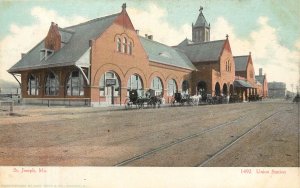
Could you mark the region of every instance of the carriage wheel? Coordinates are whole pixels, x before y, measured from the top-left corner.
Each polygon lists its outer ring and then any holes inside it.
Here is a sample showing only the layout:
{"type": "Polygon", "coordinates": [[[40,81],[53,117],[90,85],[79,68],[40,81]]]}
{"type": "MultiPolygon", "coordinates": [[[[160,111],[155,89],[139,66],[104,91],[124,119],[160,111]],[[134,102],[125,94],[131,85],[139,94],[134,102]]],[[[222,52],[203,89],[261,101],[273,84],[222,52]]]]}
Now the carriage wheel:
{"type": "Polygon", "coordinates": [[[171,100],[171,106],[175,106],[175,99],[173,97],[171,100]]]}
{"type": "Polygon", "coordinates": [[[194,106],[195,106],[194,100],[192,99],[189,100],[189,105],[194,106]]]}
{"type": "Polygon", "coordinates": [[[144,105],[143,101],[138,100],[137,103],[137,107],[140,109],[144,107],[144,105]]]}
{"type": "Polygon", "coordinates": [[[182,100],[179,102],[181,106],[184,106],[185,101],[182,100]]]}
{"type": "Polygon", "coordinates": [[[157,108],[160,108],[161,102],[161,100],[158,100],[157,103],[157,108]]]}
{"type": "Polygon", "coordinates": [[[125,108],[126,110],[130,108],[132,108],[132,104],[131,104],[129,99],[126,99],[124,105],[125,103],[125,108]]]}

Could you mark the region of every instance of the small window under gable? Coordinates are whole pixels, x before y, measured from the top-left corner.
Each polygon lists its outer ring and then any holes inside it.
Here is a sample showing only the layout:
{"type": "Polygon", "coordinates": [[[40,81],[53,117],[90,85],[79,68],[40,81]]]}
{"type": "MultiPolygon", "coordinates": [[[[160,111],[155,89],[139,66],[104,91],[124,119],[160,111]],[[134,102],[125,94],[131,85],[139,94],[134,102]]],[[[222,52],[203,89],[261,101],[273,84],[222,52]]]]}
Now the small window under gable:
{"type": "Polygon", "coordinates": [[[123,42],[123,53],[127,53],[127,41],[126,37],[124,37],[123,42]]]}
{"type": "Polygon", "coordinates": [[[44,60],[42,59],[46,60],[51,56],[53,55],[54,51],[49,49],[41,49],[40,52],[40,61],[44,60]]]}
{"type": "Polygon", "coordinates": [[[133,45],[131,41],[129,43],[129,47],[128,52],[131,56],[132,55],[132,51],[133,45]]]}
{"type": "Polygon", "coordinates": [[[121,39],[119,37],[117,40],[117,51],[120,52],[121,52],[121,39]]]}

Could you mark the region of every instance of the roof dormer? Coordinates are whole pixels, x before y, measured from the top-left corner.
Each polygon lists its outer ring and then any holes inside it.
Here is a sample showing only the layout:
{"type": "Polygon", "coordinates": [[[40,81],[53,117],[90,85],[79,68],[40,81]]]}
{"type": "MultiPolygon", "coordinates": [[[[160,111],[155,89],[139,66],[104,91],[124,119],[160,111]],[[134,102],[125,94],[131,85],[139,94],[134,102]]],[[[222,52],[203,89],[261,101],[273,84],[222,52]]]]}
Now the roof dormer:
{"type": "Polygon", "coordinates": [[[40,52],[40,61],[45,60],[46,60],[53,55],[54,51],[49,49],[43,48],[45,49],[41,49],[40,52]]]}

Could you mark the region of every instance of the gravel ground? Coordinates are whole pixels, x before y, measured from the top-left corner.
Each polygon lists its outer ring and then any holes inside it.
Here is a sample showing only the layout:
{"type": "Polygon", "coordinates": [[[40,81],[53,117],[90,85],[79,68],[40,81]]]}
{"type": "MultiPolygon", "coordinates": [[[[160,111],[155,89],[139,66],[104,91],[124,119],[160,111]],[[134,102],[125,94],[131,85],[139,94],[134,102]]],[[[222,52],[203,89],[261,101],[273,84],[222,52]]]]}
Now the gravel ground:
{"type": "Polygon", "coordinates": [[[82,107],[78,108],[25,106],[15,106],[15,116],[0,116],[0,165],[12,165],[25,166],[29,165],[48,166],[113,166],[117,165],[136,166],[259,166],[282,166],[295,167],[299,166],[299,104],[295,104],[285,101],[264,101],[264,102],[184,107],[169,107],[157,109],[124,110],[119,107],[111,108],[92,108],[82,107]],[[214,155],[225,148],[224,152],[214,155]],[[225,147],[236,141],[231,147],[225,147]],[[210,161],[203,165],[206,160],[210,161]],[[249,134],[244,134],[250,130],[249,134]]]}

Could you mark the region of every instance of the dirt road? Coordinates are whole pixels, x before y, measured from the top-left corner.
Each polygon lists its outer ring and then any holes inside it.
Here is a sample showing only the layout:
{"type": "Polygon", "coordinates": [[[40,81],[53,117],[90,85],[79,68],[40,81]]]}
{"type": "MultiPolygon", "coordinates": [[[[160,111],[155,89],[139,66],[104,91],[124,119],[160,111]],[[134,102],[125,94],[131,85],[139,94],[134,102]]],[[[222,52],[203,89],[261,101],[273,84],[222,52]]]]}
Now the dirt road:
{"type": "Polygon", "coordinates": [[[213,105],[192,107],[178,107],[154,109],[128,110],[109,110],[101,108],[17,107],[16,112],[21,116],[0,116],[0,165],[79,166],[284,166],[295,167],[299,166],[299,105],[283,101],[267,101],[265,102],[213,105]]]}

